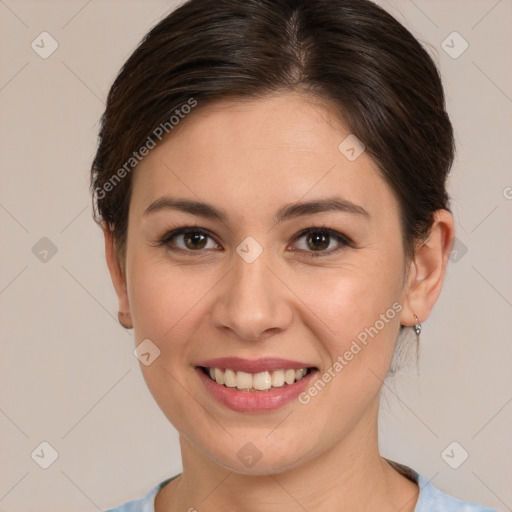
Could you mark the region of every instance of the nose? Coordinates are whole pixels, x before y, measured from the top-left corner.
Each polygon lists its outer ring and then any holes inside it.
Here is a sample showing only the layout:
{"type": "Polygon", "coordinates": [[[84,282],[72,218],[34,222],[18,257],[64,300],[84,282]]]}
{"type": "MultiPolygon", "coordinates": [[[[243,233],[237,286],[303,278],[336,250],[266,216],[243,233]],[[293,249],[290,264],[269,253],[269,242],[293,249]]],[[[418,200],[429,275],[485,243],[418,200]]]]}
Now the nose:
{"type": "Polygon", "coordinates": [[[217,294],[213,308],[212,318],[216,328],[235,338],[250,341],[257,341],[262,340],[285,330],[291,322],[293,314],[291,306],[292,301],[286,299],[291,292],[278,276],[278,272],[271,269],[269,265],[269,259],[264,251],[255,261],[249,263],[235,253],[232,269],[221,281],[216,289],[217,294]]]}

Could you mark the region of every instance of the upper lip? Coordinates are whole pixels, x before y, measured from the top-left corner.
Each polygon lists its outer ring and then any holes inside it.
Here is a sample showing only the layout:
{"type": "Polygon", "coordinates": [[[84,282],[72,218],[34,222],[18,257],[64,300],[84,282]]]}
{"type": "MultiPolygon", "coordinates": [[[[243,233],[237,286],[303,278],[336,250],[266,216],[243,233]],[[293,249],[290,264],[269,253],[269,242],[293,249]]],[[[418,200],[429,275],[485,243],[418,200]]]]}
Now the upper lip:
{"type": "Polygon", "coordinates": [[[235,371],[242,371],[250,373],[257,373],[267,371],[273,371],[283,369],[290,369],[313,368],[314,366],[308,363],[278,358],[267,357],[255,360],[246,359],[235,357],[225,357],[202,361],[195,366],[202,366],[200,367],[227,369],[231,369],[235,371]]]}

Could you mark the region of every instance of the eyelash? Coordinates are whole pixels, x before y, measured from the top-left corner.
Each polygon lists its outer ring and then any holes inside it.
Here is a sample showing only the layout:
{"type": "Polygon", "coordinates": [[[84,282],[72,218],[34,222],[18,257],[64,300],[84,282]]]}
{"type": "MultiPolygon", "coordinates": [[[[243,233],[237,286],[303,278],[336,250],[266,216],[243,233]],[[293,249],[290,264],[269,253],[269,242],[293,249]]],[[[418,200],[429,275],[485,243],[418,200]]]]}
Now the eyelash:
{"type": "MultiPolygon", "coordinates": [[[[321,257],[330,256],[343,250],[347,247],[354,247],[353,241],[348,237],[336,231],[325,227],[311,226],[299,232],[294,239],[294,241],[299,239],[311,233],[326,235],[333,238],[341,244],[341,247],[328,251],[305,251],[309,256],[314,258],[321,257]]],[[[167,246],[168,250],[185,253],[190,256],[195,256],[204,250],[199,250],[195,251],[174,247],[169,242],[177,236],[184,234],[200,234],[208,237],[214,240],[214,237],[205,229],[195,226],[185,226],[168,232],[158,241],[157,246],[167,246]]]]}

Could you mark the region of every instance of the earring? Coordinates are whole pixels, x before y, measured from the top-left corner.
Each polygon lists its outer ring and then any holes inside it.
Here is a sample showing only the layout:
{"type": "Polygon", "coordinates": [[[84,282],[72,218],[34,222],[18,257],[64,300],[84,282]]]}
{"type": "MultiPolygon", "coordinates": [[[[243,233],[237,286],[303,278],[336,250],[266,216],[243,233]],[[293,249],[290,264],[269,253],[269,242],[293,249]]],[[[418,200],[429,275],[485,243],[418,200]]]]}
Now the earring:
{"type": "Polygon", "coordinates": [[[418,317],[414,314],[414,317],[416,321],[415,325],[413,327],[415,332],[417,336],[418,344],[419,342],[419,338],[422,328],[421,323],[420,325],[418,317]]]}

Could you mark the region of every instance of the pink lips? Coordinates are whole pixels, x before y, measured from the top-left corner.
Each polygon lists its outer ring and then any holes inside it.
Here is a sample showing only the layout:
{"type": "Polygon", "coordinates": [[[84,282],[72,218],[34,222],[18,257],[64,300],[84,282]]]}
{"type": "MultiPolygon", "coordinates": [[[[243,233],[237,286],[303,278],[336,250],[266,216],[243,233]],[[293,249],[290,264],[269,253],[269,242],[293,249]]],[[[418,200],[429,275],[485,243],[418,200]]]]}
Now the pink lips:
{"type": "Polygon", "coordinates": [[[239,412],[251,412],[256,413],[273,411],[293,401],[311,382],[318,372],[316,369],[310,370],[299,382],[266,391],[241,391],[235,388],[229,388],[216,382],[207,376],[202,368],[210,368],[231,369],[235,371],[242,371],[253,373],[283,369],[313,368],[307,363],[276,358],[265,358],[257,360],[249,360],[240,358],[230,357],[202,361],[196,367],[197,374],[205,387],[218,402],[232,410],[239,412]]]}

